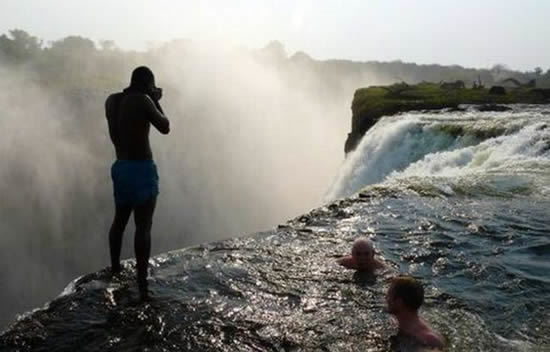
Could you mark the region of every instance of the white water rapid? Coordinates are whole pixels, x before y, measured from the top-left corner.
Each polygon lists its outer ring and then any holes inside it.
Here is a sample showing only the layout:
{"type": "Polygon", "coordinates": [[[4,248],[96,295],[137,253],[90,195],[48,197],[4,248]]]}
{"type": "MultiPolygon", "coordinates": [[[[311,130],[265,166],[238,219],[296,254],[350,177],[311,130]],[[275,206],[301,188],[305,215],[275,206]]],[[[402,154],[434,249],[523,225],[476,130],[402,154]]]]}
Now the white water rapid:
{"type": "Polygon", "coordinates": [[[507,112],[480,112],[471,107],[466,112],[410,113],[383,118],[369,130],[355,150],[348,155],[326,197],[327,201],[349,196],[370,185],[379,184],[390,187],[405,187],[416,191],[435,192],[450,195],[464,192],[470,194],[478,192],[493,194],[525,194],[550,195],[550,106],[521,106],[507,112]]]}

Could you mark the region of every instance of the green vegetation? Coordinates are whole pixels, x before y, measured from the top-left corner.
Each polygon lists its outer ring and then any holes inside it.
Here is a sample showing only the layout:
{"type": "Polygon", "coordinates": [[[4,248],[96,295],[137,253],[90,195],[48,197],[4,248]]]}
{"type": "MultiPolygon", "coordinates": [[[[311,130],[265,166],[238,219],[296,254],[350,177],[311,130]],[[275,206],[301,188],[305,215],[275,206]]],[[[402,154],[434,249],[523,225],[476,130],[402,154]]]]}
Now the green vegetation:
{"type": "Polygon", "coordinates": [[[416,85],[409,85],[405,83],[399,83],[388,86],[375,86],[359,89],[355,92],[352,107],[352,130],[348,137],[345,148],[346,153],[354,149],[361,138],[369,128],[373,126],[380,117],[413,110],[434,110],[446,108],[458,108],[460,104],[514,104],[518,103],[529,104],[550,103],[550,90],[546,89],[522,87],[510,89],[506,89],[505,94],[491,94],[490,89],[485,88],[457,89],[444,89],[441,84],[423,82],[416,85]]]}
{"type": "MultiPolygon", "coordinates": [[[[188,39],[178,39],[155,45],[147,50],[138,52],[119,49],[112,40],[102,40],[98,42],[76,35],[69,36],[52,42],[47,42],[20,29],[14,29],[5,34],[0,34],[0,66],[12,70],[21,70],[31,74],[33,81],[50,89],[58,89],[62,91],[85,87],[101,91],[108,91],[127,83],[128,74],[136,65],[145,64],[155,67],[156,63],[168,56],[176,58],[173,63],[184,66],[204,45],[188,39]]],[[[479,79],[486,85],[497,85],[503,80],[512,78],[523,84],[535,78],[537,87],[550,87],[550,70],[543,74],[543,69],[539,67],[527,72],[513,71],[500,63],[489,69],[464,68],[458,65],[443,66],[438,64],[420,65],[400,61],[382,62],[373,61],[361,62],[346,60],[316,60],[302,51],[289,56],[281,42],[273,41],[261,49],[244,50],[255,60],[278,69],[284,79],[296,86],[304,88],[327,99],[337,99],[336,95],[347,98],[350,90],[369,84],[380,84],[389,85],[402,80],[414,85],[426,80],[432,82],[462,80],[468,86],[479,79]]],[[[220,65],[225,62],[220,54],[220,65]]]]}

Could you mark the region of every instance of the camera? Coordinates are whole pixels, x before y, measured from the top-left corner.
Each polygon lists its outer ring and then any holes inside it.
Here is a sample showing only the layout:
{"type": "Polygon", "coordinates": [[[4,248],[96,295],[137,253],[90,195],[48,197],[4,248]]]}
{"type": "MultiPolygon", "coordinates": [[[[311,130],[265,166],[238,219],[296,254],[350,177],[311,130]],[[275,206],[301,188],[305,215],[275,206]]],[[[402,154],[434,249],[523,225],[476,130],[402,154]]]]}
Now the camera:
{"type": "Polygon", "coordinates": [[[155,101],[159,101],[162,97],[162,88],[156,87],[152,87],[151,90],[150,94],[151,98],[155,101]]]}

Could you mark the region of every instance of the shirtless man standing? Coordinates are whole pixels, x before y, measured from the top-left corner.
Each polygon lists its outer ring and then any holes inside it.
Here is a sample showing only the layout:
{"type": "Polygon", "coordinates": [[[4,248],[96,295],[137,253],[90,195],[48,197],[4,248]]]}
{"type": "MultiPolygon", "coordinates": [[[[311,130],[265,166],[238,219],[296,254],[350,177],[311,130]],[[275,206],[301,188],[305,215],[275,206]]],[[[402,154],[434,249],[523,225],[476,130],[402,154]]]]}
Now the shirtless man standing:
{"type": "Polygon", "coordinates": [[[422,304],[424,299],[424,290],[420,282],[409,276],[401,276],[393,278],[389,289],[386,296],[386,300],[389,313],[393,315],[396,319],[399,327],[399,332],[416,340],[423,345],[438,349],[444,347],[444,342],[442,337],[436,332],[419,316],[418,311],[422,304]]]}
{"type": "Polygon", "coordinates": [[[150,235],[157,196],[159,192],[157,168],[154,162],[149,140],[149,133],[151,123],[161,134],[168,134],[170,130],[170,125],[159,103],[162,95],[162,89],[155,87],[154,75],[149,68],[142,66],[135,69],[132,73],[130,86],[122,92],[110,95],[106,100],[105,107],[110,137],[115,149],[117,159],[111,167],[111,176],[113,181],[115,205],[115,215],[109,234],[109,238],[111,261],[111,269],[114,275],[121,270],[120,257],[123,233],[133,211],[136,228],[134,244],[139,292],[142,299],[148,299],[147,280],[147,273],[151,242],[150,235]]]}
{"type": "Polygon", "coordinates": [[[384,264],[379,260],[375,258],[375,252],[371,241],[365,238],[359,238],[353,244],[351,252],[351,256],[347,256],[340,258],[337,262],[341,265],[347,268],[374,274],[375,270],[378,269],[384,268],[384,264]]]}

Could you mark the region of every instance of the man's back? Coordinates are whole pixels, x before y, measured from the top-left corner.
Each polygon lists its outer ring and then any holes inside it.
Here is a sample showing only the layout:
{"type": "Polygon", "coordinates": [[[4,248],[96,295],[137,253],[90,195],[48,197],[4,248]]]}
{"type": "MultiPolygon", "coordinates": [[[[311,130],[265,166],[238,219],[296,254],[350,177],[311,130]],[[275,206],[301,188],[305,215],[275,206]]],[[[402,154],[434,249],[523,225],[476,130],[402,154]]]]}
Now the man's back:
{"type": "Polygon", "coordinates": [[[146,94],[135,92],[127,92],[112,94],[107,100],[105,105],[111,139],[115,147],[117,159],[122,160],[151,160],[153,156],[149,140],[150,123],[152,123],[161,133],[166,134],[169,132],[169,124],[168,120],[161,111],[159,105],[154,103],[146,94]]]}

